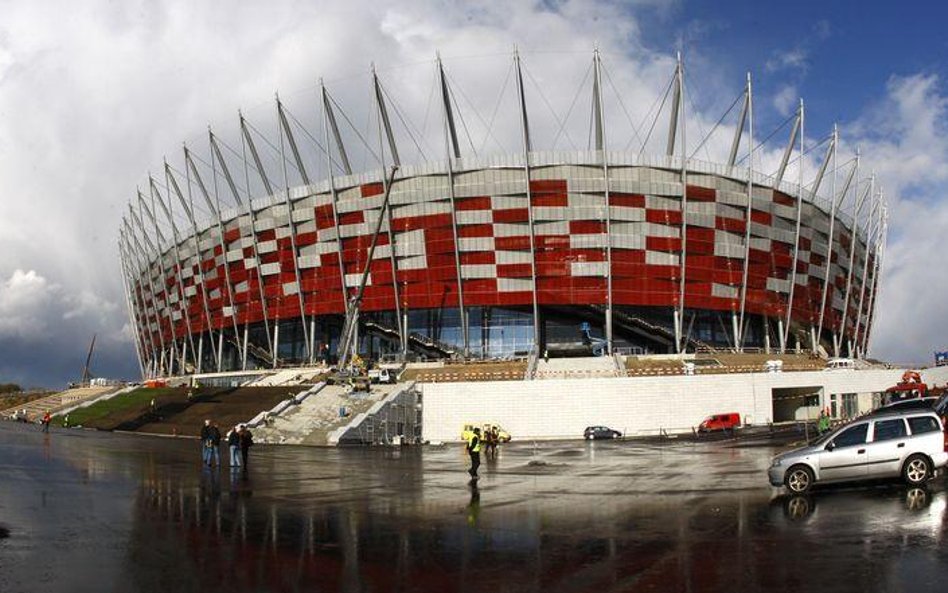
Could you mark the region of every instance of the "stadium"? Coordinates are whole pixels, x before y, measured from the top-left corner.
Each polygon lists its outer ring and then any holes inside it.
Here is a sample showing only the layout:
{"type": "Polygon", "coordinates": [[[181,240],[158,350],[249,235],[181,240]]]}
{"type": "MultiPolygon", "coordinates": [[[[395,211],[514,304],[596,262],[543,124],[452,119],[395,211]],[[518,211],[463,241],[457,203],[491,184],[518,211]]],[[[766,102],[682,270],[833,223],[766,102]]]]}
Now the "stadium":
{"type": "Polygon", "coordinates": [[[820,356],[863,357],[869,348],[886,237],[885,199],[871,177],[860,175],[859,157],[838,161],[839,137],[835,130],[818,143],[804,144],[804,104],[787,121],[786,145],[775,171],[764,172],[754,128],[751,77],[734,103],[729,156],[719,162],[696,159],[686,141],[685,73],[680,58],[649,128],[668,129],[664,151],[613,150],[599,52],[590,64],[590,149],[562,152],[536,147],[519,55],[512,60],[521,151],[487,155],[465,154],[459,142],[461,105],[439,58],[436,65],[435,102],[442,115],[443,158],[402,165],[391,98],[373,71],[371,98],[379,132],[378,162],[372,170],[353,171],[341,128],[348,119],[326,86],[320,86],[322,140],[301,131],[279,98],[270,141],[240,115],[238,148],[230,150],[212,131],[204,157],[186,146],[180,166],[167,164],[132,201],[120,231],[119,247],[127,302],[144,378],[333,364],[344,348],[372,360],[459,360],[726,352],[807,352],[820,356]],[[308,177],[317,168],[303,142],[319,147],[323,179],[308,177]],[[264,141],[279,158],[275,166],[260,155],[264,141]],[[816,163],[805,179],[803,163],[808,155],[816,163]]]}

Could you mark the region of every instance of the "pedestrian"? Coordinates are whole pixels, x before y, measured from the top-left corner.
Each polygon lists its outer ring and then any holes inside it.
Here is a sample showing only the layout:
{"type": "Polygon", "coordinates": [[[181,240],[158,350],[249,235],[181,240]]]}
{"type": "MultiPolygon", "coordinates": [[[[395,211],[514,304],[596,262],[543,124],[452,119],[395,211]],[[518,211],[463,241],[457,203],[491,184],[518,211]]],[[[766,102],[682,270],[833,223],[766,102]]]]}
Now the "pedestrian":
{"type": "Polygon", "coordinates": [[[240,426],[237,425],[227,433],[227,442],[229,447],[230,459],[230,465],[232,470],[241,466],[240,437],[240,426]]]}
{"type": "Polygon", "coordinates": [[[242,467],[244,472],[248,472],[249,460],[249,456],[248,456],[250,447],[253,446],[253,439],[251,431],[244,424],[240,425],[239,439],[242,467]]]}
{"type": "Polygon", "coordinates": [[[211,445],[211,456],[215,466],[219,468],[221,464],[220,459],[220,448],[222,437],[219,429],[216,423],[212,423],[209,432],[209,437],[211,445]]]}
{"type": "Polygon", "coordinates": [[[478,476],[477,471],[480,464],[481,436],[480,428],[475,427],[467,443],[467,450],[470,456],[471,463],[471,467],[468,472],[470,475],[472,480],[477,480],[478,476]]]}
{"type": "Polygon", "coordinates": [[[211,452],[211,442],[210,435],[211,423],[209,419],[205,419],[204,424],[201,429],[200,436],[202,455],[202,460],[205,466],[210,466],[212,453],[211,452]]]}
{"type": "Polygon", "coordinates": [[[44,434],[49,432],[49,427],[51,420],[51,416],[49,410],[47,410],[42,418],[43,430],[44,434]]]}
{"type": "Polygon", "coordinates": [[[493,458],[496,458],[497,452],[497,448],[499,444],[500,435],[499,434],[499,428],[495,425],[490,428],[490,438],[492,453],[493,458]]]}
{"type": "Polygon", "coordinates": [[[492,426],[488,425],[484,430],[483,437],[485,448],[485,456],[488,460],[493,459],[496,454],[496,440],[494,440],[495,434],[492,426]]]}

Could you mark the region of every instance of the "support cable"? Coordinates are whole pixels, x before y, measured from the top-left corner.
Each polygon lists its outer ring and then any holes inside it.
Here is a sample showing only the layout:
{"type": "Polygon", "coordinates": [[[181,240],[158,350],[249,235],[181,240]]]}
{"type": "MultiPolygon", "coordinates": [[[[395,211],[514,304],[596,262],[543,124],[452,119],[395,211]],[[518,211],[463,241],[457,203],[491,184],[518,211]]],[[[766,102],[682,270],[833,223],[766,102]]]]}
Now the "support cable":
{"type": "MultiPolygon", "coordinates": [[[[712,128],[704,137],[692,153],[689,159],[693,159],[697,153],[706,143],[725,119],[744,96],[743,92],[738,94],[734,101],[712,128]]],[[[694,106],[692,101],[692,107],[697,112],[694,106]]]]}
{"type": "MultiPolygon", "coordinates": [[[[661,113],[667,100],[671,90],[677,77],[677,69],[676,72],[672,77],[664,93],[659,107],[654,117],[640,149],[639,153],[640,157],[643,154],[649,140],[661,113]]],[[[646,117],[651,116],[651,108],[646,115],[646,117]]],[[[629,144],[631,145],[631,139],[629,144]]]]}
{"type": "Polygon", "coordinates": [[[572,112],[582,92],[585,88],[590,73],[592,69],[592,63],[587,69],[587,70],[567,111],[562,124],[553,139],[552,146],[554,150],[561,134],[564,132],[566,123],[567,123],[572,112]]]}
{"type": "Polygon", "coordinates": [[[559,124],[560,129],[573,147],[574,150],[579,150],[577,145],[572,139],[565,127],[565,121],[561,121],[543,91],[541,87],[528,69],[524,65],[523,69],[529,79],[535,87],[543,102],[553,116],[555,121],[559,124]]]}
{"type": "MultiPolygon", "coordinates": [[[[614,92],[619,104],[627,118],[632,128],[633,135],[638,139],[640,143],[643,143],[641,136],[639,132],[639,127],[634,122],[629,111],[626,106],[621,94],[612,80],[608,70],[605,67],[601,66],[601,70],[605,74],[605,78],[614,92]]],[[[631,138],[625,148],[627,150],[631,146],[632,140],[631,138]]],[[[654,109],[654,103],[652,107],[654,109]]]]}
{"type": "Polygon", "coordinates": [[[497,114],[513,71],[513,65],[511,65],[504,80],[497,102],[492,113],[491,118],[487,126],[487,133],[481,147],[482,152],[486,149],[487,139],[493,137],[498,144],[502,151],[503,147],[493,134],[491,132],[497,114]]]}

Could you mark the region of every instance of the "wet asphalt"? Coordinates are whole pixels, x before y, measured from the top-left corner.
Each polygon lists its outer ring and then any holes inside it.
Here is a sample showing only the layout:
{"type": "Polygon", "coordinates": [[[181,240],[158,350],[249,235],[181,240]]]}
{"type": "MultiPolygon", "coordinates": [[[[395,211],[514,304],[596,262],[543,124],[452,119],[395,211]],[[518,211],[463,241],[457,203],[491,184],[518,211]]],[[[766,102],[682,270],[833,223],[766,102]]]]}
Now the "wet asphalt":
{"type": "Polygon", "coordinates": [[[922,490],[887,482],[824,489],[806,498],[789,498],[767,484],[766,469],[777,447],[766,442],[593,442],[513,443],[502,448],[497,459],[484,461],[476,488],[468,484],[466,455],[459,445],[396,449],[362,448],[329,449],[255,446],[248,472],[201,468],[197,441],[63,429],[46,435],[31,426],[0,422],[0,592],[102,592],[425,591],[529,592],[696,591],[941,591],[948,580],[948,480],[940,475],[922,490]]]}

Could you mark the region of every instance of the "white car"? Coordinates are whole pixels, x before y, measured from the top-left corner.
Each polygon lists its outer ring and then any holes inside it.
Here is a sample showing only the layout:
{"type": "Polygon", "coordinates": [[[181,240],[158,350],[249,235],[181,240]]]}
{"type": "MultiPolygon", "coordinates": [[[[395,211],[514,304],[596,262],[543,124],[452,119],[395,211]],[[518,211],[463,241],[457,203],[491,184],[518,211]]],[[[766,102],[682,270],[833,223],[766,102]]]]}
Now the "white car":
{"type": "Polygon", "coordinates": [[[784,485],[791,493],[800,494],[809,490],[814,484],[901,477],[910,485],[919,485],[930,479],[936,471],[948,464],[948,446],[942,422],[937,413],[920,410],[904,410],[860,418],[822,437],[812,445],[775,456],[768,471],[770,483],[774,486],[784,485]]]}

